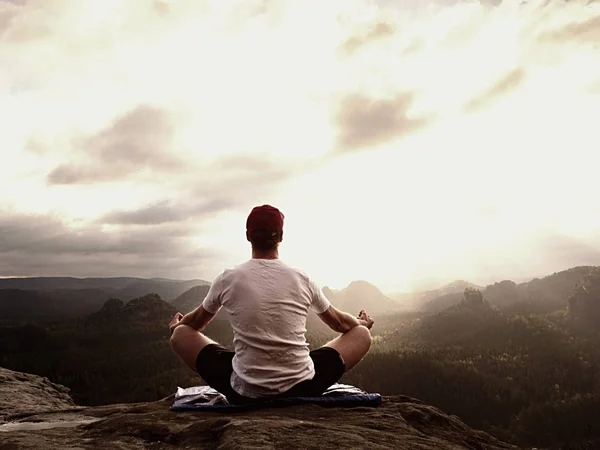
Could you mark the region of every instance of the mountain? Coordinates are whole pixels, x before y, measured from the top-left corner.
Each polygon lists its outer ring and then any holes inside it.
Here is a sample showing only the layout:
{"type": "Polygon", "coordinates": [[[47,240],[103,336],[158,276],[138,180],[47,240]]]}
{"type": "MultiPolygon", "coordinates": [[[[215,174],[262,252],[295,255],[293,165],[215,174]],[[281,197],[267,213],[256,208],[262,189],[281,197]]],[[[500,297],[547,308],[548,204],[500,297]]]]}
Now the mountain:
{"type": "Polygon", "coordinates": [[[165,298],[174,298],[193,286],[203,284],[211,284],[206,281],[198,279],[192,280],[175,280],[160,278],[154,278],[150,279],[131,277],[87,278],[61,277],[24,277],[22,278],[0,278],[0,289],[43,290],[54,290],[59,289],[63,290],[78,289],[100,289],[109,292],[125,290],[146,283],[150,285],[164,287],[181,285],[180,292],[173,297],[165,296],[165,298]]]}
{"type": "Polygon", "coordinates": [[[419,337],[429,342],[442,342],[446,345],[460,345],[471,342],[476,343],[481,340],[481,335],[489,336],[490,330],[505,324],[505,319],[498,309],[485,300],[481,291],[471,288],[466,288],[458,303],[436,314],[424,317],[417,328],[419,337]]]}
{"type": "Polygon", "coordinates": [[[511,303],[525,303],[534,313],[544,313],[566,308],[568,300],[578,287],[583,285],[587,277],[600,275],[600,267],[594,266],[579,266],[570,269],[554,273],[540,279],[536,278],[528,282],[518,284],[517,287],[518,294],[514,301],[507,302],[507,296],[504,300],[496,299],[498,306],[507,306],[511,303]]]}
{"type": "Polygon", "coordinates": [[[107,294],[100,290],[73,290],[67,292],[58,290],[48,291],[33,291],[17,289],[0,289],[0,324],[39,323],[56,321],[85,315],[97,310],[107,298],[107,294]]]}
{"type": "MultiPolygon", "coordinates": [[[[251,429],[241,428],[278,444],[279,435],[302,420],[305,427],[313,427],[312,421],[337,433],[344,427],[342,420],[362,433],[357,448],[402,448],[406,423],[438,438],[462,428],[427,404],[460,418],[470,426],[525,448],[600,448],[600,395],[597,375],[600,371],[600,353],[598,323],[599,282],[588,279],[570,303],[570,310],[536,316],[510,316],[489,303],[478,290],[466,289],[459,303],[435,315],[395,313],[381,316],[373,328],[373,344],[368,355],[340,381],[386,395],[381,416],[372,416],[363,408],[342,410],[305,407],[300,414],[295,409],[260,411],[235,415],[239,420],[257,420],[251,429]],[[273,434],[262,435],[267,420],[272,420],[273,434]],[[287,410],[292,415],[278,421],[287,410]],[[420,398],[425,405],[409,398],[420,398]]],[[[71,389],[71,395],[78,406],[78,413],[113,419],[96,428],[91,427],[49,431],[54,439],[63,433],[91,440],[101,435],[110,447],[112,437],[128,444],[142,438],[141,448],[201,447],[206,444],[204,432],[212,431],[211,438],[224,448],[240,448],[244,436],[236,434],[240,424],[222,412],[218,424],[209,420],[215,415],[182,413],[177,425],[156,425],[159,402],[153,402],[174,393],[175,388],[196,385],[202,381],[178,360],[170,349],[167,325],[175,308],[152,294],[127,302],[115,298],[105,302],[94,319],[78,319],[44,325],[0,326],[0,366],[46,377],[71,389]],[[184,432],[188,421],[196,420],[196,425],[184,432]],[[154,403],[132,405],[146,400],[154,403]],[[90,405],[106,405],[99,409],[90,405]]],[[[18,405],[44,404],[43,395],[13,394],[16,388],[10,379],[6,387],[0,372],[0,420],[23,421],[44,421],[65,415],[39,415],[6,419],[12,400],[18,405]]],[[[9,436],[14,448],[39,448],[39,431],[18,432],[0,428],[0,448],[9,436]]],[[[205,334],[230,349],[232,332],[226,321],[212,321],[205,334]]],[[[311,350],[322,345],[336,333],[317,333],[309,326],[307,337],[311,350]]],[[[409,443],[415,449],[424,441],[427,448],[444,448],[445,441],[426,441],[423,435],[409,443]]],[[[472,439],[458,442],[454,448],[479,448],[472,439]]],[[[320,434],[323,428],[300,430],[320,434]]],[[[322,324],[313,312],[309,318],[322,324]]],[[[69,420],[85,417],[68,415],[69,420]]],[[[19,374],[26,382],[28,375],[19,374]]],[[[59,446],[63,441],[51,441],[59,446]]]]}
{"type": "Polygon", "coordinates": [[[85,317],[42,325],[32,325],[0,327],[0,366],[48,376],[57,383],[66,384],[70,387],[77,402],[85,404],[95,404],[114,401],[133,402],[159,396],[167,380],[176,383],[188,383],[194,373],[177,370],[180,363],[169,347],[169,333],[168,324],[176,311],[172,305],[164,301],[156,294],[148,294],[125,303],[118,299],[109,299],[98,311],[85,317]]]}
{"type": "Polygon", "coordinates": [[[146,325],[157,322],[166,327],[167,324],[177,311],[172,305],[162,300],[158,294],[148,294],[134,299],[125,304],[121,299],[113,298],[109,299],[98,312],[90,315],[87,319],[90,323],[96,323],[108,322],[113,326],[120,324],[146,325]]]}
{"type": "Polygon", "coordinates": [[[36,278],[6,278],[0,279],[0,289],[13,289],[33,291],[53,292],[57,295],[71,291],[71,296],[76,296],[76,292],[80,293],[80,299],[94,292],[101,292],[105,294],[104,300],[112,296],[129,300],[150,293],[156,293],[165,299],[172,300],[194,286],[211,284],[206,281],[198,279],[188,280],[175,280],[160,278],[149,279],[128,277],[108,278],[83,278],[61,277],[40,277],[36,278]]]}
{"type": "Polygon", "coordinates": [[[119,298],[127,302],[132,299],[142,297],[147,294],[154,293],[167,300],[173,300],[194,286],[209,286],[208,282],[201,280],[182,280],[127,278],[87,278],[83,279],[63,277],[49,277],[47,278],[18,278],[0,279],[0,324],[41,323],[84,316],[98,310],[110,298],[119,298]]]}
{"type": "Polygon", "coordinates": [[[174,413],[169,409],[173,398],[148,403],[122,404],[76,408],[65,387],[51,383],[47,379],[29,374],[0,368],[0,394],[0,420],[3,448],[35,449],[48,447],[50,441],[52,448],[106,448],[133,449],[149,448],[158,449],[187,448],[210,449],[256,449],[260,448],[317,449],[346,447],[345,443],[354,448],[370,448],[404,450],[413,448],[448,450],[462,448],[485,450],[516,449],[483,432],[471,429],[459,419],[413,398],[402,396],[385,397],[383,405],[377,408],[323,408],[312,405],[300,405],[283,408],[231,413],[174,413]]]}
{"type": "Polygon", "coordinates": [[[199,286],[195,286],[185,292],[170,303],[180,312],[185,314],[195,309],[204,299],[208,293],[211,285],[201,285],[199,286]]]}
{"type": "Polygon", "coordinates": [[[98,319],[106,319],[116,321],[127,321],[143,323],[147,323],[150,321],[158,320],[167,323],[174,316],[177,311],[171,304],[166,302],[157,294],[149,294],[134,299],[126,303],[117,298],[112,298],[107,301],[98,312],[88,316],[92,321],[98,319]]]}
{"type": "Polygon", "coordinates": [[[421,311],[429,313],[436,313],[459,303],[462,297],[462,292],[457,289],[474,288],[480,290],[487,301],[510,314],[543,314],[559,310],[564,310],[570,297],[589,275],[600,275],[600,267],[592,266],[578,266],[540,278],[535,278],[527,282],[517,283],[511,280],[500,281],[483,288],[464,281],[458,281],[437,290],[423,292],[404,297],[404,301],[410,301],[421,311]]]}
{"type": "Polygon", "coordinates": [[[422,306],[420,310],[424,312],[431,313],[438,313],[459,303],[463,296],[462,291],[457,293],[448,293],[429,301],[422,306]]]}
{"type": "Polygon", "coordinates": [[[402,309],[402,306],[382,293],[377,287],[365,281],[353,281],[344,289],[336,291],[324,286],[323,291],[325,295],[335,306],[348,313],[357,315],[363,309],[367,310],[370,315],[378,315],[402,309]]]}
{"type": "MultiPolygon", "coordinates": [[[[154,293],[173,304],[180,312],[187,313],[200,303],[208,291],[210,283],[203,280],[175,280],[160,278],[147,279],[127,277],[105,278],[40,277],[36,278],[12,278],[0,279],[0,324],[41,323],[83,316],[95,312],[110,298],[120,298],[126,303],[131,299],[154,293]]],[[[568,299],[589,274],[600,274],[600,268],[593,266],[580,266],[518,284],[510,280],[504,280],[483,288],[467,281],[458,280],[437,289],[415,293],[385,295],[376,287],[365,281],[355,281],[342,290],[322,289],[335,306],[354,314],[365,308],[372,315],[381,315],[391,312],[403,312],[411,308],[428,313],[437,313],[460,302],[466,287],[481,290],[485,299],[490,303],[499,307],[508,314],[541,314],[566,308],[568,299]]],[[[220,313],[219,319],[226,318],[224,313],[220,313]]]]}
{"type": "Polygon", "coordinates": [[[210,286],[210,283],[202,280],[187,280],[183,281],[175,280],[165,280],[152,279],[148,280],[138,280],[115,292],[115,296],[124,299],[130,299],[145,295],[149,293],[155,293],[167,301],[171,301],[181,295],[194,286],[210,286]]]}
{"type": "Polygon", "coordinates": [[[437,299],[443,298],[442,302],[447,306],[453,305],[453,300],[459,301],[465,289],[470,288],[482,290],[484,288],[464,280],[456,280],[437,289],[412,293],[396,293],[389,295],[392,299],[410,306],[413,309],[440,310],[444,307],[437,307],[430,302],[436,303],[437,299]]]}

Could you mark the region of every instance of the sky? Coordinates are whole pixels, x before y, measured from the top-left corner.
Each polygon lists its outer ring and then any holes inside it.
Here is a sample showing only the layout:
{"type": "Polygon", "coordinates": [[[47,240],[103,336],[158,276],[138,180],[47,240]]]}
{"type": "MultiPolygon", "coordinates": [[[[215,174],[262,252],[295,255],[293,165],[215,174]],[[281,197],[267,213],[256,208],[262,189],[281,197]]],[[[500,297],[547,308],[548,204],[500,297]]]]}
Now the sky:
{"type": "Polygon", "coordinates": [[[0,276],[128,276],[213,279],[220,271],[250,257],[244,221],[253,206],[267,203],[280,207],[286,218],[281,257],[306,272],[320,284],[340,289],[353,280],[366,279],[387,292],[414,291],[462,278],[482,285],[504,279],[543,275],[578,265],[600,265],[600,204],[598,194],[600,91],[600,1],[490,1],[208,0],[0,0],[0,276]]]}

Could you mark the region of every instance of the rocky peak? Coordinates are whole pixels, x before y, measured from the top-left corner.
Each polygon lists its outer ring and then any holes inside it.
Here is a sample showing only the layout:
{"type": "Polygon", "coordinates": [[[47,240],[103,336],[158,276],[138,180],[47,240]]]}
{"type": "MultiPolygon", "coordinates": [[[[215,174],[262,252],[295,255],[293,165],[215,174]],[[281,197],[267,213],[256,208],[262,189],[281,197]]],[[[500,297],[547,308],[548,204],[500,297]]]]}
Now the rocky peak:
{"type": "Polygon", "coordinates": [[[89,321],[100,324],[109,321],[115,322],[123,321],[127,322],[158,321],[168,321],[176,312],[175,308],[168,303],[162,300],[158,294],[153,293],[140,297],[134,299],[125,304],[121,300],[114,298],[108,300],[99,311],[89,316],[89,321]]]}
{"type": "Polygon", "coordinates": [[[113,313],[121,311],[124,306],[124,305],[123,301],[117,298],[110,298],[110,299],[106,301],[102,307],[101,311],[103,311],[107,313],[113,313]]]}
{"type": "Polygon", "coordinates": [[[352,314],[357,314],[361,309],[365,309],[372,315],[376,315],[399,309],[399,304],[386,296],[375,285],[363,280],[351,282],[348,286],[339,291],[334,291],[327,287],[323,288],[323,292],[328,299],[338,307],[352,314]]]}
{"type": "Polygon", "coordinates": [[[470,305],[480,305],[484,303],[482,292],[478,290],[473,288],[466,288],[463,294],[462,302],[460,303],[470,305]]]}
{"type": "Polygon", "coordinates": [[[2,395],[3,402],[1,411],[10,411],[0,416],[0,439],[4,447],[24,449],[53,448],[67,448],[172,449],[176,448],[221,449],[254,449],[277,448],[300,449],[346,448],[455,450],[461,448],[485,450],[515,449],[485,433],[471,429],[454,416],[448,416],[438,409],[412,398],[403,396],[385,397],[383,405],[378,408],[326,408],[314,405],[303,405],[277,409],[266,409],[232,414],[200,412],[170,412],[170,398],[157,402],[74,408],[64,389],[40,377],[0,369],[0,394],[10,389],[10,395],[2,395]]]}
{"type": "Polygon", "coordinates": [[[354,292],[362,294],[380,295],[383,296],[382,292],[374,285],[364,280],[359,280],[357,281],[353,281],[342,291],[347,292],[354,292]]]}
{"type": "Polygon", "coordinates": [[[154,293],[133,299],[124,306],[123,311],[126,316],[131,319],[157,319],[166,318],[175,314],[176,312],[175,308],[167,302],[163,301],[159,295],[154,293]]]}

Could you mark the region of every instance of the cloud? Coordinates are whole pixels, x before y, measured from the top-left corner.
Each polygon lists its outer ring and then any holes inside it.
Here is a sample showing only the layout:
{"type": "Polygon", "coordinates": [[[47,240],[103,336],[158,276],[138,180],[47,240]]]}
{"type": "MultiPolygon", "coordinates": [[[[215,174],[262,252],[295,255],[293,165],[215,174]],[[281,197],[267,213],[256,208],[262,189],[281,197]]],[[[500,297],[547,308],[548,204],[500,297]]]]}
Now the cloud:
{"type": "MultiPolygon", "coordinates": [[[[77,227],[70,227],[57,218],[49,215],[17,215],[6,215],[0,218],[0,228],[2,232],[2,239],[0,243],[0,252],[8,252],[24,250],[30,251],[40,254],[68,253],[72,254],[107,253],[132,253],[144,255],[155,255],[173,248],[173,242],[168,242],[164,239],[157,239],[165,234],[165,229],[156,228],[141,230],[135,233],[117,231],[111,232],[106,231],[97,225],[87,225],[83,228],[77,227]]],[[[188,233],[188,228],[181,226],[168,229],[168,237],[185,237],[188,233]]]]}
{"type": "Polygon", "coordinates": [[[424,48],[425,46],[425,40],[423,39],[413,39],[403,50],[403,55],[405,56],[409,56],[418,52],[424,48]]]}
{"type": "Polygon", "coordinates": [[[588,42],[596,44],[600,41],[600,15],[596,16],[580,22],[572,22],[561,28],[544,31],[540,34],[538,38],[540,41],[554,44],[560,44],[568,42],[588,42]]]}
{"type": "Polygon", "coordinates": [[[199,249],[191,244],[191,238],[197,229],[189,224],[170,224],[162,226],[142,227],[135,229],[117,229],[108,231],[98,224],[90,224],[83,227],[71,227],[55,217],[48,215],[29,215],[6,212],[0,216],[0,273],[4,276],[15,276],[41,274],[47,275],[102,276],[137,274],[144,276],[198,276],[199,268],[209,268],[216,255],[211,249],[199,249]]]}
{"type": "Polygon", "coordinates": [[[17,13],[17,9],[9,4],[8,5],[4,4],[0,1],[0,33],[4,33],[10,26],[14,18],[17,13]]]}
{"type": "Polygon", "coordinates": [[[221,158],[204,169],[202,173],[195,172],[195,181],[183,186],[175,198],[162,199],[133,210],[114,210],[99,219],[97,223],[129,225],[149,225],[201,220],[227,210],[244,209],[257,198],[277,190],[279,184],[302,172],[303,166],[278,165],[275,161],[267,157],[244,155],[221,158]]]}
{"type": "Polygon", "coordinates": [[[100,222],[111,224],[120,224],[151,225],[178,222],[182,222],[199,217],[205,216],[225,210],[233,206],[233,201],[226,199],[209,199],[204,201],[187,201],[183,200],[173,201],[162,201],[130,211],[126,210],[114,211],[101,218],[100,222]]]}
{"type": "Polygon", "coordinates": [[[482,107],[501,96],[517,89],[525,80],[525,71],[521,66],[509,72],[490,86],[490,87],[480,94],[468,101],[464,108],[467,111],[473,111],[482,107]]]}
{"type": "Polygon", "coordinates": [[[151,224],[149,225],[159,224],[182,221],[188,218],[186,209],[178,207],[175,203],[167,201],[162,201],[133,210],[122,210],[110,212],[101,219],[101,222],[109,224],[151,224]]]}
{"type": "Polygon", "coordinates": [[[144,171],[159,172],[178,172],[184,167],[184,162],[177,156],[170,152],[174,131],[174,127],[167,112],[147,105],[142,105],[118,117],[108,127],[89,137],[82,140],[76,154],[84,153],[84,161],[63,163],[54,168],[47,177],[48,184],[78,184],[113,181],[144,171]]]}
{"type": "Polygon", "coordinates": [[[29,43],[47,37],[51,32],[51,25],[47,22],[43,22],[38,19],[45,13],[42,11],[28,8],[26,0],[4,0],[0,2],[0,40],[4,43],[14,44],[29,43]]]}
{"type": "Polygon", "coordinates": [[[160,16],[165,17],[169,14],[170,10],[169,4],[167,2],[160,0],[154,0],[153,4],[153,8],[156,13],[160,16]]]}
{"type": "Polygon", "coordinates": [[[357,150],[367,147],[379,145],[407,135],[421,128],[429,123],[430,118],[424,117],[411,117],[410,112],[414,99],[414,93],[401,93],[390,99],[373,99],[358,93],[346,96],[339,104],[336,120],[339,129],[338,144],[338,150],[344,152],[357,150]]]}
{"type": "Polygon", "coordinates": [[[392,24],[385,22],[378,22],[371,24],[362,32],[354,35],[350,37],[342,44],[341,49],[342,53],[346,55],[351,54],[362,48],[362,47],[375,41],[379,41],[394,34],[396,30],[392,24]]]}

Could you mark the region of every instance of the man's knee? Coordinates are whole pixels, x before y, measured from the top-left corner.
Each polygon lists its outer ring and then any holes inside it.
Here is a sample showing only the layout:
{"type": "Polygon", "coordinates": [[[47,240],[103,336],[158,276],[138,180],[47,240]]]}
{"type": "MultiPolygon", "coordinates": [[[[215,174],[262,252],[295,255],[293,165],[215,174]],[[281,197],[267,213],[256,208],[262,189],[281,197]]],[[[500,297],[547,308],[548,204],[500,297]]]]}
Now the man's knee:
{"type": "Polygon", "coordinates": [[[188,338],[189,338],[190,334],[193,330],[192,328],[186,325],[179,325],[174,329],[172,334],[170,338],[170,345],[174,350],[179,347],[182,342],[188,338]]]}
{"type": "Polygon", "coordinates": [[[371,343],[373,342],[373,337],[371,336],[371,332],[368,328],[363,325],[359,325],[358,327],[360,335],[361,338],[367,347],[371,347],[371,343]]]}
{"type": "Polygon", "coordinates": [[[368,350],[370,347],[372,342],[372,338],[370,330],[366,326],[362,325],[359,325],[352,330],[355,334],[355,338],[360,341],[361,344],[365,346],[368,350]]]}

